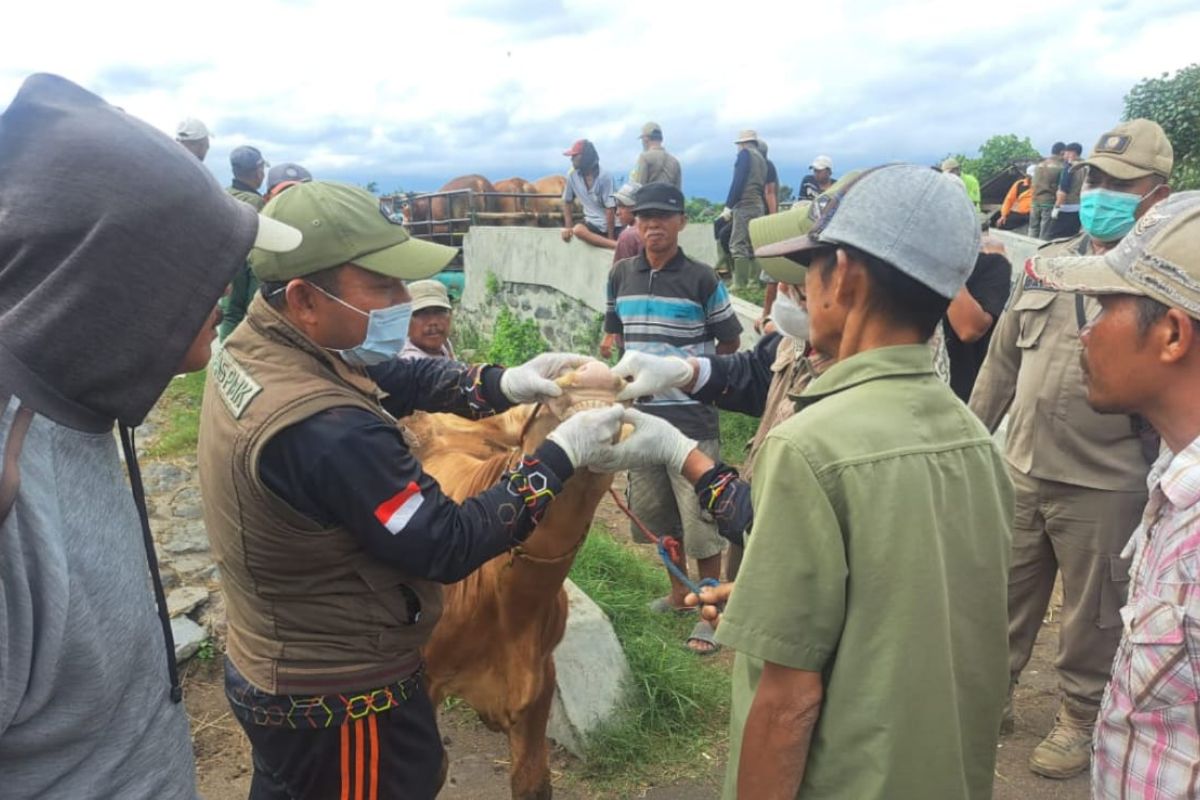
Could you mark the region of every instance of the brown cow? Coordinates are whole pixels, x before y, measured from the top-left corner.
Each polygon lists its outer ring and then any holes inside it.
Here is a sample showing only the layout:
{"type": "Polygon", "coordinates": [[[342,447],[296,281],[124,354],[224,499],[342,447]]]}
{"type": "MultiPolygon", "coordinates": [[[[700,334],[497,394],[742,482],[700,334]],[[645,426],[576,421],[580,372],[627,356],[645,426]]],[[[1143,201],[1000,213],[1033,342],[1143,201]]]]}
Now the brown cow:
{"type": "MultiPolygon", "coordinates": [[[[498,220],[497,223],[503,225],[536,225],[537,219],[536,201],[519,197],[497,197],[495,201],[496,211],[503,213],[514,214],[510,218],[498,220]]],[[[494,184],[496,192],[532,195],[537,193],[536,186],[522,178],[513,177],[508,179],[498,181],[494,184]]]]}
{"type": "Polygon", "coordinates": [[[540,198],[535,201],[536,208],[539,213],[539,224],[546,227],[558,227],[562,225],[562,203],[561,198],[566,185],[566,178],[561,175],[549,175],[535,180],[533,184],[537,194],[554,195],[554,198],[540,198]]]}
{"type": "MultiPolygon", "coordinates": [[[[587,534],[594,513],[613,476],[577,470],[550,505],[539,525],[523,544],[489,562],[463,580],[445,588],[444,613],[424,651],[431,695],[437,704],[450,694],[464,699],[490,729],[507,732],[511,756],[510,781],[512,797],[521,800],[546,800],[552,796],[546,729],[555,688],[553,651],[564,635],[568,603],[563,583],[587,534]]],[[[550,408],[519,407],[499,416],[475,422],[450,415],[415,415],[404,422],[415,454],[448,495],[460,502],[494,484],[511,459],[536,448],[562,417],[589,405],[613,402],[618,384],[604,365],[593,362],[559,382],[565,385],[564,396],[550,408]]]]}
{"type": "MultiPolygon", "coordinates": [[[[451,233],[462,234],[467,230],[467,223],[436,224],[441,220],[458,219],[468,219],[471,212],[494,212],[495,198],[484,195],[495,191],[493,184],[481,175],[473,174],[454,178],[439,189],[437,193],[461,190],[470,190],[475,194],[462,193],[449,196],[423,196],[414,198],[410,203],[409,214],[410,228],[415,235],[420,236],[430,233],[444,237],[451,233]]],[[[456,240],[454,244],[462,243],[456,240]]]]}

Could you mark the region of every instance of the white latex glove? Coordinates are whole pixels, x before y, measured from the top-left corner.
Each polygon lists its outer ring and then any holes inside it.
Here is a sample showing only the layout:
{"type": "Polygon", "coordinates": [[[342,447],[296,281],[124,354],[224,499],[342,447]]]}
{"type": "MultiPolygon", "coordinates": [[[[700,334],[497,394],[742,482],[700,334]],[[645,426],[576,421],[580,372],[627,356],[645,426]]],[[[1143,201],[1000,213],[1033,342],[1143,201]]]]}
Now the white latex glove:
{"type": "Polygon", "coordinates": [[[697,445],[696,441],[687,437],[671,424],[660,418],[632,409],[625,409],[621,420],[633,426],[634,430],[625,440],[600,451],[588,466],[599,472],[610,472],[654,466],[665,466],[673,473],[681,473],[685,459],[697,445]]]}
{"type": "Polygon", "coordinates": [[[502,374],[500,384],[501,391],[513,403],[522,403],[543,402],[550,398],[561,396],[562,389],[553,382],[555,378],[592,360],[590,356],[566,353],[543,353],[519,366],[507,369],[502,374]]]}
{"type": "Polygon", "coordinates": [[[632,379],[617,396],[618,401],[632,400],[638,397],[657,394],[669,389],[682,388],[694,380],[695,372],[691,364],[685,359],[675,356],[658,356],[641,352],[627,351],[612,370],[613,375],[623,379],[628,377],[632,379]]]}
{"type": "Polygon", "coordinates": [[[601,456],[612,458],[606,454],[613,449],[613,442],[621,428],[624,408],[616,404],[606,407],[582,411],[569,418],[548,435],[547,440],[560,446],[576,469],[590,465],[601,456]]]}
{"type": "Polygon", "coordinates": [[[733,211],[729,207],[725,207],[722,211],[720,215],[720,219],[727,221],[731,219],[733,215],[733,211]]]}

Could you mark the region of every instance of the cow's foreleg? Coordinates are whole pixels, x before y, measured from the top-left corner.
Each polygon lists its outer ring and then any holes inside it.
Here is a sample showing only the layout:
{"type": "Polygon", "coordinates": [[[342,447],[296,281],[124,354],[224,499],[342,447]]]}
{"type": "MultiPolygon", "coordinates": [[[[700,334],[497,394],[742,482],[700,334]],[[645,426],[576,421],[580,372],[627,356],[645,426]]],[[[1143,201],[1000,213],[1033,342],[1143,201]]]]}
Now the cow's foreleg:
{"type": "Polygon", "coordinates": [[[546,732],[556,684],[553,658],[546,658],[547,667],[538,696],[513,723],[508,731],[511,761],[511,792],[513,800],[551,800],[552,796],[549,763],[549,751],[546,732]]]}

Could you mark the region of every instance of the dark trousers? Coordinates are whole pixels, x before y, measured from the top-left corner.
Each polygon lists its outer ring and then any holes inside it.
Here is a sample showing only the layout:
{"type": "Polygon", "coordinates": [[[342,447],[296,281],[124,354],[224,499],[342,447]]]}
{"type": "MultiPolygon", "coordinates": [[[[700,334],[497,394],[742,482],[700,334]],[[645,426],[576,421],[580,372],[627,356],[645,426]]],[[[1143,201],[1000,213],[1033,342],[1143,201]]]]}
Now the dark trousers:
{"type": "Polygon", "coordinates": [[[1053,221],[1050,230],[1049,238],[1053,239],[1062,238],[1073,236],[1078,233],[1081,227],[1080,217],[1078,212],[1060,211],[1058,216],[1053,221]]]}
{"type": "Polygon", "coordinates": [[[251,743],[254,769],[249,796],[250,800],[389,800],[393,798],[424,800],[434,798],[445,780],[447,764],[431,700],[422,685],[405,703],[382,713],[370,714],[339,726],[314,729],[241,723],[251,743]]]}

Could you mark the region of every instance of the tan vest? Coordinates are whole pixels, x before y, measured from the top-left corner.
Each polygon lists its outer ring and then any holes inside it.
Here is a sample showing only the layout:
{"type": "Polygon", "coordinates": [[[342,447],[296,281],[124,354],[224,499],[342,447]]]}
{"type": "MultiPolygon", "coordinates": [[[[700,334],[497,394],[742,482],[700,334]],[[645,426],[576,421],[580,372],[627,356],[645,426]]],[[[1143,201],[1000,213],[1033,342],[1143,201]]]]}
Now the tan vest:
{"type": "Polygon", "coordinates": [[[342,527],[324,527],[299,513],[270,492],[260,480],[258,466],[263,447],[281,430],[328,408],[352,406],[369,411],[392,425],[395,421],[377,403],[375,383],[314,343],[256,295],[245,318],[210,365],[201,415],[199,463],[205,522],[220,571],[228,614],[227,656],[250,683],[271,694],[322,694],[379,688],[409,676],[420,664],[418,649],[426,642],[442,611],[441,585],[411,577],[366,553],[352,534],[342,527]]]}
{"type": "Polygon", "coordinates": [[[750,165],[746,181],[737,208],[756,209],[763,208],[765,185],[768,171],[766,159],[753,145],[745,149],[750,155],[750,165]]]}
{"type": "Polygon", "coordinates": [[[756,457],[768,434],[774,428],[795,414],[794,395],[798,395],[813,379],[832,365],[833,360],[819,354],[807,358],[797,351],[797,341],[784,335],[780,341],[771,368],[773,375],[760,423],[750,444],[750,449],[741,474],[746,482],[751,480],[756,457]]]}

